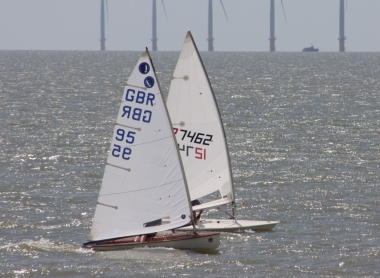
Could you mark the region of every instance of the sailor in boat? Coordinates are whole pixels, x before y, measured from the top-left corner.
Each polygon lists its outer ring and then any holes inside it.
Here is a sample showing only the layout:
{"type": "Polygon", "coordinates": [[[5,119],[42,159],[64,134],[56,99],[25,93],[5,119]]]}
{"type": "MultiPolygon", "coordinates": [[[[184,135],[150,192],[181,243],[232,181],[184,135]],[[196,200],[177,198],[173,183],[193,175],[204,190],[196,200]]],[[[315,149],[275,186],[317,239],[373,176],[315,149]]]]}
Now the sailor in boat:
{"type": "MultiPolygon", "coordinates": [[[[198,214],[198,216],[196,216],[196,211],[193,211],[194,219],[196,225],[197,223],[200,219],[201,216],[203,212],[203,209],[201,209],[198,214]]],[[[199,200],[195,199],[196,200],[191,201],[192,206],[200,205],[201,204],[199,200]]]]}
{"type": "MultiPolygon", "coordinates": [[[[134,241],[137,242],[146,242],[148,239],[153,237],[157,235],[157,232],[153,233],[141,235],[138,235],[136,236],[134,241]]],[[[160,226],[162,223],[162,219],[158,219],[144,224],[144,227],[160,226]]]]}

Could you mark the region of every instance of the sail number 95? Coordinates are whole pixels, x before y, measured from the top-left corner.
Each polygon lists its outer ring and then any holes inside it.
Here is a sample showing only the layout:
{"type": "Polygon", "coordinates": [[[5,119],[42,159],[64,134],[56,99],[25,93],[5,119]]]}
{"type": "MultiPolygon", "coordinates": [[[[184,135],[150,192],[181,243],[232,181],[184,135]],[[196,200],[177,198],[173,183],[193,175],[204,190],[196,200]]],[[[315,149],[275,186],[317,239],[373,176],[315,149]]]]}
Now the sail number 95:
{"type": "Polygon", "coordinates": [[[130,158],[129,154],[130,155],[132,151],[131,149],[127,147],[123,148],[119,145],[113,144],[114,148],[112,150],[112,155],[115,157],[120,157],[120,155],[125,160],[129,160],[130,158]]]}
{"type": "Polygon", "coordinates": [[[174,132],[174,134],[178,134],[177,133],[182,136],[181,140],[185,140],[185,138],[189,138],[190,142],[198,144],[209,145],[210,142],[212,142],[213,135],[200,133],[188,131],[183,129],[173,128],[174,132]]]}
{"type": "MultiPolygon", "coordinates": [[[[125,142],[129,144],[133,144],[135,139],[136,132],[132,131],[125,131],[124,129],[118,128],[115,135],[115,140],[122,142],[125,142]]],[[[120,157],[125,160],[129,160],[131,155],[132,151],[130,148],[121,146],[114,143],[112,151],[112,156],[116,157],[120,157]]]]}
{"type": "Polygon", "coordinates": [[[126,143],[133,144],[134,142],[134,136],[136,133],[137,132],[131,131],[126,132],[126,131],[120,128],[116,130],[116,134],[115,139],[118,141],[124,141],[124,137],[126,143]]]}

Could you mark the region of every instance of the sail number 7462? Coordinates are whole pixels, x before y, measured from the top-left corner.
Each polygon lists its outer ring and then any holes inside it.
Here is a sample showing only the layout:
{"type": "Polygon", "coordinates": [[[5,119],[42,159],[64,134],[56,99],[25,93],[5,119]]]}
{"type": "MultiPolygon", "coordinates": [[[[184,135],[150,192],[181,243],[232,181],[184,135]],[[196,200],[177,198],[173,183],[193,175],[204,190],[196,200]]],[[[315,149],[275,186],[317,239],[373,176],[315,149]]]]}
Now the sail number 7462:
{"type": "Polygon", "coordinates": [[[186,137],[191,143],[193,143],[207,145],[209,145],[210,142],[212,142],[213,135],[201,133],[194,132],[182,129],[174,128],[173,127],[174,133],[174,134],[178,134],[177,133],[182,136],[181,140],[185,140],[186,137]]]}

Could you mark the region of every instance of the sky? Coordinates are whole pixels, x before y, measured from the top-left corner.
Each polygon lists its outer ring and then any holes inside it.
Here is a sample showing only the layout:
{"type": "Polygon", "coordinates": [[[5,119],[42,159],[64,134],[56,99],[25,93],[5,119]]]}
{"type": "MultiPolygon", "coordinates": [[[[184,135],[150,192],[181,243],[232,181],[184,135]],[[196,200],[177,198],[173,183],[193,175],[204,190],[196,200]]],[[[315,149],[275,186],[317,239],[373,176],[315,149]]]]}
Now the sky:
{"type": "MultiPolygon", "coordinates": [[[[100,0],[2,0],[0,12],[0,50],[100,50],[100,0]]],[[[276,44],[276,52],[298,52],[312,44],[324,52],[337,52],[339,48],[339,0],[283,0],[286,16],[286,21],[283,13],[280,0],[275,0],[276,22],[275,26],[276,44]]],[[[269,14],[270,0],[222,0],[228,16],[227,21],[219,0],[213,0],[214,12],[214,51],[244,51],[265,52],[269,51],[269,14]]],[[[108,22],[106,26],[106,49],[112,51],[140,51],[152,47],[152,0],[108,0],[108,22]]],[[[158,51],[180,51],[187,31],[191,31],[200,51],[207,51],[207,32],[208,0],[164,0],[168,19],[167,22],[161,0],[157,0],[158,51]]],[[[347,0],[347,7],[345,17],[346,52],[380,52],[380,0],[347,0]]]]}

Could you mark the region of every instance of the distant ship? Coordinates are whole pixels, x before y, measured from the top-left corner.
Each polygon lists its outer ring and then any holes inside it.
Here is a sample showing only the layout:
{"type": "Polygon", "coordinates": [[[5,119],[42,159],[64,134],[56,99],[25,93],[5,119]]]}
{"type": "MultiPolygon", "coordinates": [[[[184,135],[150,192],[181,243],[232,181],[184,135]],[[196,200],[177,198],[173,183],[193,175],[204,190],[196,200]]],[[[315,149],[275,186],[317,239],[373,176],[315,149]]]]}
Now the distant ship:
{"type": "Polygon", "coordinates": [[[317,52],[320,50],[318,48],[314,48],[313,44],[312,46],[304,48],[302,51],[305,52],[317,52]]]}

